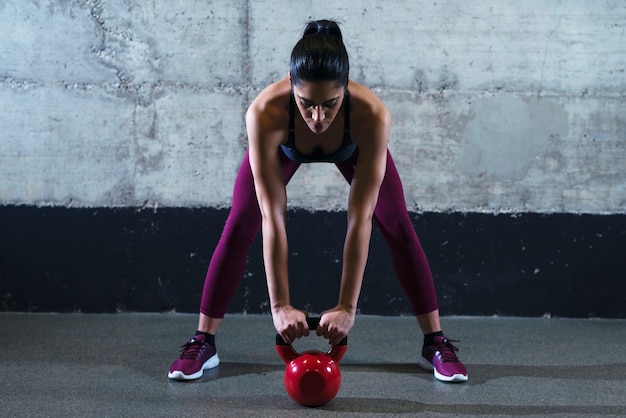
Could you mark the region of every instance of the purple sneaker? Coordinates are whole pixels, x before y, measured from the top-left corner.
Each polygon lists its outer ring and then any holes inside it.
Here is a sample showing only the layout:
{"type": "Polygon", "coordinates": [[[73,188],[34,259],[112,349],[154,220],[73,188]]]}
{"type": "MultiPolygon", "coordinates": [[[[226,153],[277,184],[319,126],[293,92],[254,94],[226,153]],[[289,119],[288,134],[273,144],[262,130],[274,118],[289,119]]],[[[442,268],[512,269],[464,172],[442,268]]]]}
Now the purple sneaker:
{"type": "Polygon", "coordinates": [[[457,357],[455,353],[459,349],[451,343],[453,342],[444,336],[436,336],[434,339],[434,344],[423,348],[422,353],[422,357],[420,360],[420,366],[428,370],[434,370],[434,375],[438,380],[446,382],[463,382],[468,380],[467,372],[465,367],[457,357]]]}
{"type": "Polygon", "coordinates": [[[205,341],[205,335],[197,335],[181,346],[181,353],[179,358],[173,362],[169,370],[168,377],[175,380],[192,380],[202,377],[204,370],[219,366],[219,358],[216,352],[216,348],[205,341]]]}

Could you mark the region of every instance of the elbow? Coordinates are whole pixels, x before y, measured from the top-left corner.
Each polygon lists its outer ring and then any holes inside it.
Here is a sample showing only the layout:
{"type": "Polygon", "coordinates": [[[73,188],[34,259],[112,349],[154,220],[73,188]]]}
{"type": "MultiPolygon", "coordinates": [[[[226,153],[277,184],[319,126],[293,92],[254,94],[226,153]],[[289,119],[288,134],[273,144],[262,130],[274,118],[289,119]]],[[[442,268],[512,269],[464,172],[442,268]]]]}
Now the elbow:
{"type": "Polygon", "coordinates": [[[370,210],[352,211],[348,211],[347,217],[348,225],[355,226],[367,225],[371,225],[373,220],[374,208],[370,210]]]}
{"type": "Polygon", "coordinates": [[[274,207],[269,207],[266,205],[260,205],[260,210],[261,224],[264,229],[275,229],[281,227],[285,225],[285,218],[286,216],[285,211],[274,207]]]}

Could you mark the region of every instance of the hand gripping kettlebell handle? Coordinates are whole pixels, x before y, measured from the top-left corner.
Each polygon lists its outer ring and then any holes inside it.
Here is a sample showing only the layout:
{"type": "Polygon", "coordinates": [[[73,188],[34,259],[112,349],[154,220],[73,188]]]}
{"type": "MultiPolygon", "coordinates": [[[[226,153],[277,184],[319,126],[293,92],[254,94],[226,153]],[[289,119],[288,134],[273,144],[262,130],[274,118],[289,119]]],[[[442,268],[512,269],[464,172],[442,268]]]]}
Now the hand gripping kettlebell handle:
{"type": "MultiPolygon", "coordinates": [[[[318,326],[321,319],[320,317],[307,317],[306,319],[309,327],[309,330],[316,330],[318,326]]],[[[276,334],[276,345],[291,345],[286,343],[280,334],[276,334]]],[[[339,346],[343,346],[347,345],[347,336],[346,336],[336,345],[339,346]]]]}
{"type": "MultiPolygon", "coordinates": [[[[277,333],[276,336],[276,349],[281,357],[286,363],[300,356],[300,353],[296,352],[292,345],[285,342],[281,335],[277,333]]],[[[331,347],[327,354],[329,356],[337,363],[342,359],[347,349],[347,336],[345,336],[338,344],[331,347]]],[[[316,330],[319,324],[321,317],[307,317],[307,323],[309,327],[309,330],[316,330]]]]}

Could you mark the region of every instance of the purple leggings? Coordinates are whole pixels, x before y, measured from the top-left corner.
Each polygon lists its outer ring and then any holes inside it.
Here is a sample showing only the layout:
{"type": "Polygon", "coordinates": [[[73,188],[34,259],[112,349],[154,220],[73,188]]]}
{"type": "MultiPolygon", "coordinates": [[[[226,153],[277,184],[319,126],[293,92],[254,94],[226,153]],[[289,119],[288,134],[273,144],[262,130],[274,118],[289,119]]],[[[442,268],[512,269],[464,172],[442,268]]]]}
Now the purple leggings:
{"type": "MultiPolygon", "coordinates": [[[[209,265],[202,294],[200,312],[212,318],[223,318],[229,304],[244,274],[249,249],[261,225],[261,215],[256,196],[248,153],[246,152],[235,182],[231,209],[221,236],[209,265]]],[[[390,248],[394,270],[398,280],[406,294],[416,315],[428,313],[438,309],[438,304],[430,268],[407,211],[401,181],[390,153],[388,151],[386,172],[380,190],[374,216],[375,221],[390,248]]],[[[358,148],[349,159],[336,165],[347,181],[351,182],[358,157],[358,148]]],[[[288,159],[281,150],[278,150],[286,185],[301,164],[288,159]]]]}

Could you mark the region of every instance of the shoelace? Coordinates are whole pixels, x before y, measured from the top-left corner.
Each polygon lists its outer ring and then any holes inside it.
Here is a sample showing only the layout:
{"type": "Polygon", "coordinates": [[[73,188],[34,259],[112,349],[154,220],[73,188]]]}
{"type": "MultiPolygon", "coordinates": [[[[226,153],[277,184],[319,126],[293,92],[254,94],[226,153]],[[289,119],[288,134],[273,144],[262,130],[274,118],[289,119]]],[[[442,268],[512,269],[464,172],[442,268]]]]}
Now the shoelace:
{"type": "Polygon", "coordinates": [[[455,352],[460,350],[451,343],[453,342],[461,342],[457,340],[453,340],[443,339],[440,344],[435,346],[436,349],[440,354],[443,362],[459,362],[458,358],[455,353],[455,352]]]}
{"type": "Polygon", "coordinates": [[[203,341],[200,341],[195,338],[193,338],[180,347],[181,351],[180,359],[196,359],[198,355],[202,349],[207,343],[203,341]]]}

